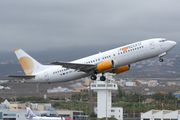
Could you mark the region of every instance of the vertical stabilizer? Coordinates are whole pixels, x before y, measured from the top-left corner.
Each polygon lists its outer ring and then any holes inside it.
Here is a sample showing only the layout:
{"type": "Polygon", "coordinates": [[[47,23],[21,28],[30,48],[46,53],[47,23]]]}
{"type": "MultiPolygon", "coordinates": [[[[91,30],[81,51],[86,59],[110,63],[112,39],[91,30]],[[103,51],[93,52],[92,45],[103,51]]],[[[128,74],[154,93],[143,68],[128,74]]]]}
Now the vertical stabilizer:
{"type": "Polygon", "coordinates": [[[28,105],[26,105],[26,107],[28,118],[37,117],[32,111],[28,105]]]}
{"type": "Polygon", "coordinates": [[[43,65],[38,62],[33,58],[25,52],[23,50],[19,49],[15,50],[14,51],[24,71],[26,75],[35,75],[35,73],[39,72],[41,69],[42,71],[43,65]]]}

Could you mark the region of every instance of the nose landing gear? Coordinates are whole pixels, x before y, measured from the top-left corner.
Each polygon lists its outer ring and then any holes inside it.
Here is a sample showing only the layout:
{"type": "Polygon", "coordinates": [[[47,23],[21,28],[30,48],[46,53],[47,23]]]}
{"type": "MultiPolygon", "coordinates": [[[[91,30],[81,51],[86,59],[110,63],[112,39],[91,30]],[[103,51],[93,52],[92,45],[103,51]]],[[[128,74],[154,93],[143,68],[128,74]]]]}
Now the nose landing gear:
{"type": "Polygon", "coordinates": [[[166,52],[165,52],[159,55],[159,61],[162,62],[163,62],[163,61],[162,57],[166,55],[168,53],[166,52]]]}
{"type": "Polygon", "coordinates": [[[160,56],[159,58],[159,61],[162,62],[163,62],[163,60],[160,56]]]}

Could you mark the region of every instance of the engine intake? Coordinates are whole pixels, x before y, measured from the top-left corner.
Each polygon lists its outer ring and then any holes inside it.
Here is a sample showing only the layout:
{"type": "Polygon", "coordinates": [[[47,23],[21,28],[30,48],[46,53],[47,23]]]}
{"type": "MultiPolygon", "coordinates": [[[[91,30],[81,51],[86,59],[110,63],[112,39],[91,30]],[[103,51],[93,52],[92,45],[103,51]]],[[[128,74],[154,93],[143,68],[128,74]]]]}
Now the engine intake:
{"type": "Polygon", "coordinates": [[[115,73],[117,74],[130,70],[130,65],[126,65],[121,67],[120,67],[114,70],[115,73]]]}
{"type": "Polygon", "coordinates": [[[102,62],[98,64],[97,63],[97,68],[98,72],[101,72],[112,69],[113,67],[114,69],[114,61],[112,60],[107,60],[103,62],[102,62]]]}

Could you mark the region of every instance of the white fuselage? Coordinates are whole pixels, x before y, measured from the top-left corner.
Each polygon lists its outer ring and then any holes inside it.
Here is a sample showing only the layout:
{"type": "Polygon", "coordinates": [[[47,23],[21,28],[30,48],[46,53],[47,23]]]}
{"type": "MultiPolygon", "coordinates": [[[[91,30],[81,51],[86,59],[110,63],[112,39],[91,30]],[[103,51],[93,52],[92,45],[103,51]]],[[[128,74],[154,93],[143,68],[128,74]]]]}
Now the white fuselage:
{"type": "Polygon", "coordinates": [[[29,120],[66,120],[63,116],[62,118],[60,117],[32,117],[34,118],[29,118],[29,120]]]}
{"type": "MultiPolygon", "coordinates": [[[[70,62],[72,63],[91,64],[97,64],[107,60],[113,60],[116,68],[126,65],[132,64],[133,63],[151,58],[158,56],[161,57],[163,56],[176,45],[176,42],[167,40],[161,38],[157,38],[155,39],[151,39],[138,42],[127,45],[120,47],[107,51],[90,56],[80,59],[70,62]],[[123,49],[126,48],[125,50],[123,49]]],[[[72,69],[67,69],[57,65],[52,65],[48,66],[45,66],[48,68],[36,74],[36,76],[34,79],[26,80],[26,82],[31,83],[48,83],[59,82],[70,81],[78,79],[89,76],[94,74],[93,72],[89,72],[89,73],[79,71],[72,69]]]]}

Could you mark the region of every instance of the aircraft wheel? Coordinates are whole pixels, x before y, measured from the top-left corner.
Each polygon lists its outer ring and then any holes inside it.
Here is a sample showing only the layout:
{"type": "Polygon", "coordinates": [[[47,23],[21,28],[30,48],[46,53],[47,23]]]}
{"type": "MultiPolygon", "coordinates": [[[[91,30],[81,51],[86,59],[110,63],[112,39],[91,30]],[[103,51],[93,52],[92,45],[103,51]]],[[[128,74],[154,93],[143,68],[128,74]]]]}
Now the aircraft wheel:
{"type": "Polygon", "coordinates": [[[160,56],[159,61],[162,62],[163,62],[163,60],[160,56]]]}
{"type": "Polygon", "coordinates": [[[96,80],[97,79],[96,75],[92,75],[91,78],[91,80],[96,80]]]}
{"type": "Polygon", "coordinates": [[[106,80],[105,76],[101,76],[100,79],[101,81],[105,81],[106,80]]]}

